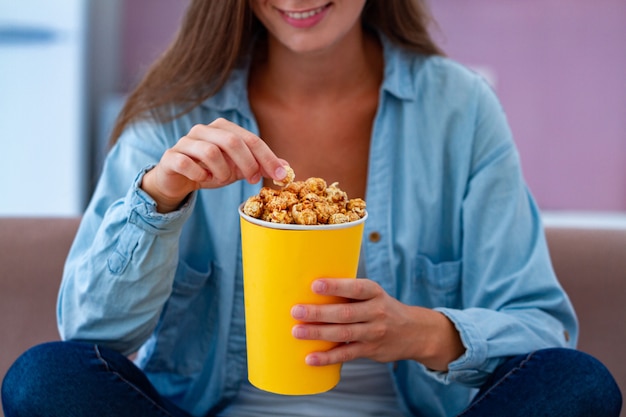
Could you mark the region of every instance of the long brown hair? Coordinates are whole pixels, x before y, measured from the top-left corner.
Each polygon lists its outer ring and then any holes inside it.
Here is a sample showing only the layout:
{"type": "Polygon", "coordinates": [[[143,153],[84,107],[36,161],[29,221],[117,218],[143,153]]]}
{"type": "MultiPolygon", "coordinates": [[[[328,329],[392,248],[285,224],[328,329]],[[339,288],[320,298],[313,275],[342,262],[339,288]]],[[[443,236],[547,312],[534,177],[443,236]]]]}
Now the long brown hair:
{"type": "MultiPolygon", "coordinates": [[[[251,11],[248,0],[191,0],[178,33],[166,51],[151,66],[144,77],[127,99],[116,121],[111,136],[111,143],[115,142],[127,125],[151,113],[161,121],[171,120],[189,111],[219,90],[225,83],[240,59],[248,53],[254,38],[266,31],[251,11]],[[180,105],[181,113],[171,116],[161,111],[166,104],[180,105]]],[[[428,55],[444,55],[429,34],[429,27],[433,21],[423,0],[367,0],[361,20],[365,26],[382,32],[393,42],[416,52],[428,55]]]]}

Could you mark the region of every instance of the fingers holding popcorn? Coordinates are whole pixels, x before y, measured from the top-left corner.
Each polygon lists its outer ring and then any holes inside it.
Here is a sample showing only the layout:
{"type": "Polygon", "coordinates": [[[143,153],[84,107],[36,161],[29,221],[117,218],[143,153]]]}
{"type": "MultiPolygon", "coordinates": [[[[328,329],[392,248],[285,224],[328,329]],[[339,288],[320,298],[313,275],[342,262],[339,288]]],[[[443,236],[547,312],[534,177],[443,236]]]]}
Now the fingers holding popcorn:
{"type": "Polygon", "coordinates": [[[163,212],[174,210],[190,192],[202,188],[216,188],[224,186],[241,179],[245,179],[252,183],[258,182],[262,176],[282,181],[287,175],[286,162],[275,155],[264,141],[249,131],[225,119],[218,119],[208,125],[200,124],[194,126],[171,148],[166,151],[157,165],[143,177],[142,188],[156,200],[158,211],[163,212]]]}
{"type": "MultiPolygon", "coordinates": [[[[279,159],[262,139],[245,129],[225,119],[220,118],[208,125],[198,125],[189,132],[195,136],[216,145],[222,153],[232,161],[233,173],[236,179],[246,179],[254,184],[263,176],[277,180],[282,179],[286,176],[285,167],[285,162],[279,159]]],[[[211,165],[206,164],[210,170],[211,165]]]]}

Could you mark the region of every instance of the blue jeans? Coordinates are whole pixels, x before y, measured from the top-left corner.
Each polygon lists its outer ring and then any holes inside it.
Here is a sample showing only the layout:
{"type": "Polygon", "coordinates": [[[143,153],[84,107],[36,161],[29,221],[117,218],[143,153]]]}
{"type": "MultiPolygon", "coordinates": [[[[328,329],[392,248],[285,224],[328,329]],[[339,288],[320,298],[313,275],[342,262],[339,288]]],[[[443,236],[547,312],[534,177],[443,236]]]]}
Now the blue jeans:
{"type": "MultiPolygon", "coordinates": [[[[60,416],[64,417],[83,416],[117,417],[166,416],[190,416],[160,395],[140,370],[124,356],[112,350],[91,344],[76,342],[52,342],[32,347],[15,362],[5,377],[2,387],[3,408],[6,417],[60,416]]],[[[619,417],[622,400],[620,391],[608,370],[596,359],[579,351],[569,349],[553,348],[511,358],[496,370],[460,417],[535,417],[539,416],[562,417],[619,417]]]]}

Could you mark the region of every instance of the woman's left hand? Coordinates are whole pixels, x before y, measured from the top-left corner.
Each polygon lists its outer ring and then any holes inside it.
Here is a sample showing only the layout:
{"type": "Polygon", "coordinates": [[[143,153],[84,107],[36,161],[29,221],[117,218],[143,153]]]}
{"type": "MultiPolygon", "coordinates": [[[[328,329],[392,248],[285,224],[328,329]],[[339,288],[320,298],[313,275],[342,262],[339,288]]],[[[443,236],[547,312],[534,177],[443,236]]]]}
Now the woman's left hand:
{"type": "Polygon", "coordinates": [[[342,297],[346,299],[345,303],[323,305],[301,304],[294,306],[291,311],[292,317],[302,323],[293,326],[292,335],[298,339],[321,340],[339,342],[338,346],[325,352],[313,352],[306,357],[307,364],[317,366],[346,362],[358,358],[364,357],[380,362],[389,362],[406,359],[416,360],[432,370],[446,371],[449,363],[462,355],[465,349],[462,344],[459,334],[451,321],[442,313],[426,308],[406,305],[387,294],[378,283],[368,279],[336,279],[326,278],[313,281],[312,289],[316,294],[342,297]]]}

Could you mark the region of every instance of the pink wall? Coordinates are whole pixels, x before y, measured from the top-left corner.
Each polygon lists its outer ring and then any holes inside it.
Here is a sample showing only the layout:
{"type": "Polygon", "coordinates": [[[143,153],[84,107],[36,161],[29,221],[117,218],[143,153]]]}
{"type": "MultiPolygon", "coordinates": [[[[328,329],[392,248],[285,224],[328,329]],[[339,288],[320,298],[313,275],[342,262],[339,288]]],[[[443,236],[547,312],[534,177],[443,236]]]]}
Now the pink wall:
{"type": "Polygon", "coordinates": [[[488,66],[494,70],[497,78],[496,90],[506,110],[521,154],[524,171],[531,188],[543,209],[612,210],[626,210],[626,46],[626,3],[622,0],[602,0],[591,2],[584,0],[475,0],[471,1],[431,0],[433,11],[443,33],[443,46],[451,56],[469,65],[488,66]]]}
{"type": "MultiPolygon", "coordinates": [[[[431,0],[432,9],[441,29],[436,35],[449,55],[467,65],[485,67],[495,72],[496,90],[506,111],[521,154],[525,176],[542,209],[626,211],[626,46],[626,3],[622,0],[498,0],[459,1],[455,0],[431,0]]],[[[125,6],[124,79],[128,85],[136,80],[146,66],[162,49],[169,40],[179,23],[186,0],[131,0],[125,6]]]]}

